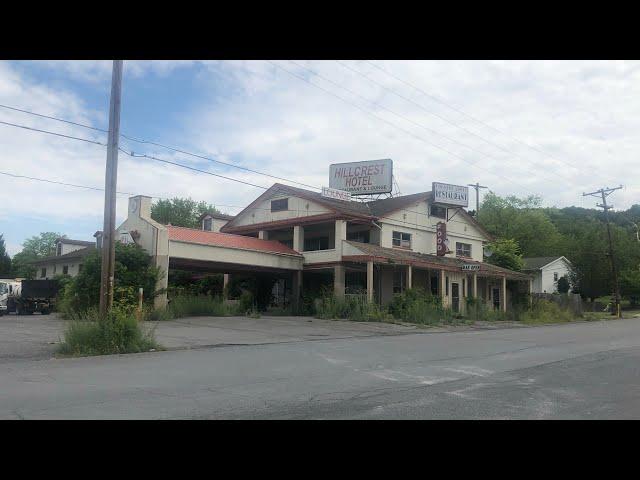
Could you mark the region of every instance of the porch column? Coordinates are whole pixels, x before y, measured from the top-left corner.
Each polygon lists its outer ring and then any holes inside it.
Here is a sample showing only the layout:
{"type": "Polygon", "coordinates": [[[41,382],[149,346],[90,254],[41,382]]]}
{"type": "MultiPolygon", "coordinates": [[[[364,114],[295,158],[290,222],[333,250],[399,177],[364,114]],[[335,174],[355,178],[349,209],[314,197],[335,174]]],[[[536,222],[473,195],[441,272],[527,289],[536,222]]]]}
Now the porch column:
{"type": "Polygon", "coordinates": [[[345,294],[345,267],[342,265],[334,265],[334,292],[335,296],[339,298],[343,298],[345,294]]]}
{"type": "Polygon", "coordinates": [[[299,225],[295,225],[293,232],[293,249],[301,253],[304,249],[304,227],[299,225]]]}
{"type": "Polygon", "coordinates": [[[372,303],[373,302],[374,270],[374,266],[373,261],[367,261],[367,298],[368,302],[372,303]]]}
{"type": "Polygon", "coordinates": [[[263,240],[267,240],[268,238],[268,232],[264,230],[260,230],[258,233],[258,238],[263,240]]]}
{"type": "Polygon", "coordinates": [[[445,270],[440,270],[440,293],[442,300],[443,307],[447,305],[446,301],[445,280],[445,270]]]}
{"type": "Polygon", "coordinates": [[[347,234],[347,222],[344,220],[335,220],[335,234],[334,238],[335,246],[336,251],[342,253],[342,240],[346,240],[347,234]]]}
{"type": "Polygon", "coordinates": [[[473,276],[473,297],[477,299],[479,297],[478,292],[477,277],[477,273],[474,273],[473,276]]]}
{"type": "Polygon", "coordinates": [[[506,293],[506,276],[502,276],[501,300],[501,308],[503,312],[506,312],[507,308],[506,293]]]}
{"type": "Polygon", "coordinates": [[[155,286],[156,290],[161,290],[164,292],[154,297],[154,307],[158,309],[165,308],[168,304],[167,290],[168,286],[169,257],[168,255],[167,255],[158,255],[154,257],[154,266],[159,267],[160,271],[160,275],[155,286]]]}
{"type": "Polygon", "coordinates": [[[532,296],[533,290],[533,279],[529,277],[528,284],[529,304],[530,309],[533,305],[533,300],[532,296]]]}
{"type": "Polygon", "coordinates": [[[292,272],[292,292],[291,303],[294,314],[298,313],[299,306],[302,287],[302,270],[292,272]]]}
{"type": "Polygon", "coordinates": [[[411,289],[412,287],[412,265],[408,265],[407,272],[407,289],[411,289]]]}
{"type": "Polygon", "coordinates": [[[223,297],[225,300],[228,299],[228,292],[227,287],[230,281],[230,274],[225,273],[223,276],[223,297]]]}

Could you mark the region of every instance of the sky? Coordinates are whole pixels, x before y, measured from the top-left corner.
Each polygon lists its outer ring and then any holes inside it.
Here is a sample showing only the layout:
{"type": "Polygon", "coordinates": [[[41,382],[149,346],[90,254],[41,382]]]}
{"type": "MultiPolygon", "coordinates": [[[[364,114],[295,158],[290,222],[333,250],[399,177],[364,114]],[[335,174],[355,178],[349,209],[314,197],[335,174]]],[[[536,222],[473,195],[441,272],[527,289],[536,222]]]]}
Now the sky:
{"type": "MultiPolygon", "coordinates": [[[[640,61],[331,61],[280,60],[272,61],[125,61],[122,88],[121,134],[170,146],[220,161],[319,187],[328,185],[329,164],[391,157],[399,192],[408,194],[430,190],[433,181],[463,185],[480,182],[498,195],[540,195],[545,206],[595,207],[597,199],[581,195],[605,186],[625,186],[608,198],[616,209],[626,209],[640,200],[640,61]]],[[[1,61],[0,66],[0,104],[59,118],[107,130],[112,61],[1,61]]],[[[0,228],[11,256],[19,251],[24,240],[45,231],[55,231],[74,239],[93,240],[93,232],[102,228],[104,192],[0,175],[0,228]]],[[[0,172],[99,188],[104,188],[106,147],[0,124],[0,172]]],[[[117,225],[126,217],[128,193],[162,198],[183,197],[207,201],[226,213],[236,214],[264,190],[148,159],[119,154],[118,188],[117,225]]],[[[150,155],[269,188],[274,182],[272,178],[123,138],[120,145],[125,151],[150,155]]],[[[106,133],[34,116],[0,107],[0,121],[13,123],[106,143],[106,133]]],[[[475,193],[468,206],[475,209],[475,193]]]]}

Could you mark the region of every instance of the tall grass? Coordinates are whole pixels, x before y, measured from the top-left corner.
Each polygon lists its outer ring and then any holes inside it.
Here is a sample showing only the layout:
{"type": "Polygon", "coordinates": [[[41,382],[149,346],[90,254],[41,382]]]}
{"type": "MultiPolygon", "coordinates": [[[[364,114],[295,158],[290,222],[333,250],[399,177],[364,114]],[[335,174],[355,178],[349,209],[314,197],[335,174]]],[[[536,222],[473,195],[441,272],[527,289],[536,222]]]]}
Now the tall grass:
{"type": "Polygon", "coordinates": [[[458,319],[450,309],[443,307],[441,297],[432,295],[424,290],[419,288],[408,289],[401,293],[394,296],[389,306],[389,310],[395,318],[411,323],[430,325],[446,323],[455,323],[458,319]]]}
{"type": "Polygon", "coordinates": [[[366,295],[347,295],[343,297],[337,297],[334,295],[328,295],[322,297],[316,308],[316,316],[325,319],[347,319],[353,321],[381,321],[385,320],[389,317],[384,309],[380,309],[377,304],[368,302],[366,295]]]}
{"type": "Polygon", "coordinates": [[[193,316],[221,316],[244,315],[250,316],[255,318],[259,316],[251,295],[249,294],[243,294],[235,304],[226,303],[221,297],[191,295],[177,296],[172,299],[166,308],[148,310],[144,316],[148,320],[160,321],[193,316]]]}
{"type": "Polygon", "coordinates": [[[155,340],[153,330],[142,326],[132,312],[116,307],[111,310],[106,319],[100,320],[97,310],[93,309],[83,314],[74,314],[72,319],[64,333],[64,340],[58,348],[58,353],[63,355],[82,356],[133,353],[142,352],[160,348],[155,340]]]}

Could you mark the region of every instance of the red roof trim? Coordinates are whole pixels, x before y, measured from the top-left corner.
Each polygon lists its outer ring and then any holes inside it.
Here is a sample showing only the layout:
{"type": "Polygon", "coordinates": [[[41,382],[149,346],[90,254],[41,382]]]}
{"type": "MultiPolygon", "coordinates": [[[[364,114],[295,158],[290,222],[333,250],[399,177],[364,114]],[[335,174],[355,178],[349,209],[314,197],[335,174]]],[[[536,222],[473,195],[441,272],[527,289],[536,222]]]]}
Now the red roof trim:
{"type": "Polygon", "coordinates": [[[264,240],[253,237],[217,232],[211,232],[183,227],[167,226],[169,240],[187,243],[253,251],[268,253],[289,255],[301,257],[301,254],[281,243],[273,240],[264,240]]]}

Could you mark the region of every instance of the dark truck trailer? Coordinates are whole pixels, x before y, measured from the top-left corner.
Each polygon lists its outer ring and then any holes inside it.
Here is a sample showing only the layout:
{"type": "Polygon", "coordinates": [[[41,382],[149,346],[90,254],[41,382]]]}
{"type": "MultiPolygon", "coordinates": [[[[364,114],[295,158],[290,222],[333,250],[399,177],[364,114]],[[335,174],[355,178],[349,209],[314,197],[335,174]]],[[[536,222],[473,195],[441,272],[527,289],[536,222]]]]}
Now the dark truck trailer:
{"type": "Polygon", "coordinates": [[[15,312],[19,315],[22,314],[30,314],[38,312],[44,315],[48,315],[54,306],[55,298],[59,289],[59,284],[57,280],[22,280],[20,288],[14,290],[14,294],[8,297],[7,309],[8,313],[15,312]]]}

